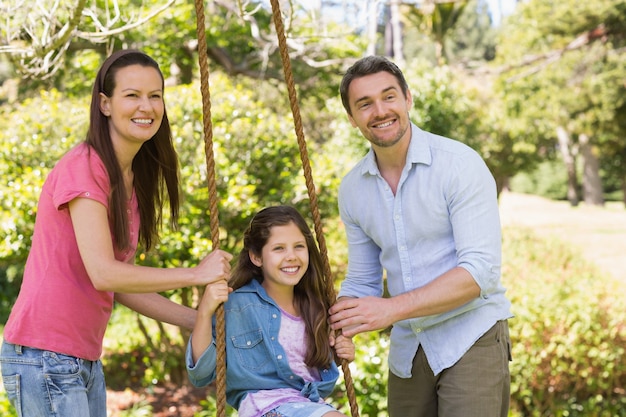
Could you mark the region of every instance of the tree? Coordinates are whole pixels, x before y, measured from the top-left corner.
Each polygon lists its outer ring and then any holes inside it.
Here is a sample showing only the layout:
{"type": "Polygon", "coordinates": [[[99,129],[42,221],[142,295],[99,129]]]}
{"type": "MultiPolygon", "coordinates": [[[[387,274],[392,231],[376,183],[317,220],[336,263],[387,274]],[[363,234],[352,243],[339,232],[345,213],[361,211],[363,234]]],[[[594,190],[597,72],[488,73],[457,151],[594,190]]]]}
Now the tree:
{"type": "MultiPolygon", "coordinates": [[[[54,78],[67,78],[68,73],[86,56],[83,52],[96,51],[101,59],[114,49],[129,47],[145,49],[162,62],[172,61],[174,65],[171,72],[175,82],[189,83],[196,65],[196,39],[194,2],[189,0],[181,3],[170,0],[156,2],[124,0],[98,1],[88,4],[86,0],[47,1],[38,0],[24,8],[24,0],[10,0],[2,3],[0,13],[9,17],[0,23],[0,52],[9,55],[18,75],[39,81],[54,78]]],[[[259,79],[282,79],[282,67],[268,4],[260,1],[247,1],[211,0],[206,7],[208,53],[212,64],[220,67],[232,75],[240,74],[259,79]]],[[[299,85],[310,88],[326,74],[338,71],[346,59],[361,49],[360,43],[354,35],[345,36],[347,29],[336,24],[326,24],[322,31],[314,14],[320,10],[309,10],[290,0],[283,12],[294,73],[300,76],[299,85]]]]}
{"type": "Polygon", "coordinates": [[[139,6],[131,9],[139,14],[128,14],[123,11],[128,5],[126,0],[114,0],[103,2],[98,8],[98,1],[87,7],[87,0],[66,1],[58,0],[54,1],[36,0],[27,2],[23,0],[5,0],[0,5],[0,13],[4,16],[1,34],[0,53],[9,53],[17,72],[23,76],[45,79],[54,75],[65,63],[65,54],[73,44],[76,49],[84,41],[91,48],[97,45],[105,45],[112,36],[123,33],[144,23],[173,4],[175,0],[167,0],[155,5],[152,1],[150,7],[145,6],[143,0],[139,6]]]}
{"type": "MultiPolygon", "coordinates": [[[[498,52],[500,77],[497,86],[499,91],[506,94],[510,117],[524,119],[527,126],[542,125],[542,129],[534,133],[535,143],[539,143],[541,133],[556,143],[557,136],[566,133],[574,142],[566,159],[576,159],[575,149],[579,149],[585,167],[582,180],[585,202],[591,204],[603,204],[601,176],[618,174],[621,183],[626,180],[626,161],[620,159],[612,171],[604,169],[605,153],[621,158],[624,146],[622,138],[626,136],[620,121],[624,118],[626,86],[622,81],[626,70],[626,0],[600,0],[592,3],[571,1],[530,1],[522,3],[515,17],[504,26],[498,52]]],[[[570,202],[575,205],[579,197],[570,196],[570,202]]],[[[577,184],[576,180],[570,178],[571,184],[577,184]]]]}
{"type": "Polygon", "coordinates": [[[486,1],[476,0],[470,0],[459,17],[450,35],[448,50],[450,64],[461,65],[465,68],[475,68],[481,66],[495,58],[496,46],[496,29],[492,26],[492,22],[486,1]]]}
{"type": "Polygon", "coordinates": [[[468,2],[467,0],[424,0],[416,4],[405,5],[407,11],[405,15],[406,19],[412,24],[421,29],[421,31],[431,37],[435,44],[436,60],[439,65],[449,62],[449,58],[447,50],[447,41],[449,33],[451,33],[468,2]]]}

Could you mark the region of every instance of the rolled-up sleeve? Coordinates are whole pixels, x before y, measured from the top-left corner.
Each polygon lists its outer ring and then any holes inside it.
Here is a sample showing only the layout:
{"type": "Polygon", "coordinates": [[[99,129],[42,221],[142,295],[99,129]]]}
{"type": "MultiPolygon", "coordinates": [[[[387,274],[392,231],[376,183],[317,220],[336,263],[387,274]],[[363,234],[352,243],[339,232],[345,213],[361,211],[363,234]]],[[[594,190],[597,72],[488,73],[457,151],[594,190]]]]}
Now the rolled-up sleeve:
{"type": "Polygon", "coordinates": [[[204,351],[196,363],[194,363],[192,353],[191,342],[194,334],[192,334],[188,343],[186,351],[186,366],[190,382],[197,387],[202,387],[208,385],[215,380],[216,374],[216,346],[214,342],[204,351]]]}
{"type": "Polygon", "coordinates": [[[481,290],[481,297],[486,298],[493,292],[499,290],[500,286],[501,252],[501,230],[497,200],[496,186],[492,175],[479,155],[473,152],[468,152],[463,159],[463,164],[456,167],[458,171],[450,179],[448,204],[459,266],[467,270],[475,280],[481,290]]]}

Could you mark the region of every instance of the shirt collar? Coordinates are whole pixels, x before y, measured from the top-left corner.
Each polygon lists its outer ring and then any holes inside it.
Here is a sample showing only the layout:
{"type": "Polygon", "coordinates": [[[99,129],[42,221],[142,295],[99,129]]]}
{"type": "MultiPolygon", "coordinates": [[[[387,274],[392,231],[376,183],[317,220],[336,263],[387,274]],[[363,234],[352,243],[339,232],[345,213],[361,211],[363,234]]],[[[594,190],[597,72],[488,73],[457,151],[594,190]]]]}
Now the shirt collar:
{"type": "Polygon", "coordinates": [[[415,125],[411,123],[412,129],[412,134],[407,157],[407,162],[413,164],[420,164],[431,165],[432,161],[432,156],[427,134],[415,125]]]}
{"type": "MultiPolygon", "coordinates": [[[[420,164],[431,165],[432,161],[432,156],[427,136],[424,131],[417,127],[415,124],[411,123],[411,139],[407,154],[407,165],[411,164],[420,164]]],[[[361,173],[363,175],[367,174],[374,175],[380,174],[376,161],[374,150],[370,147],[369,151],[364,158],[361,173]]]]}
{"type": "Polygon", "coordinates": [[[267,293],[265,289],[261,284],[259,280],[253,278],[249,283],[239,288],[237,291],[240,292],[257,293],[260,298],[271,304],[276,305],[274,301],[267,293]]]}

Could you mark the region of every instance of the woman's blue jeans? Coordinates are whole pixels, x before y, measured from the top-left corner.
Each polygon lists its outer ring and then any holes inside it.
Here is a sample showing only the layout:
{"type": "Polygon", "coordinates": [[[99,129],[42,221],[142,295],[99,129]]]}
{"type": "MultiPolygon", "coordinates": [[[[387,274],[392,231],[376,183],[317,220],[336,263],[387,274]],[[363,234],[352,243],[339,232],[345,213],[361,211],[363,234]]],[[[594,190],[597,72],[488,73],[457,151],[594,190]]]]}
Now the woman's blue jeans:
{"type": "Polygon", "coordinates": [[[0,356],[0,363],[3,382],[8,398],[20,417],[106,417],[106,387],[101,361],[89,361],[58,353],[11,344],[5,341],[2,345],[0,356]]]}

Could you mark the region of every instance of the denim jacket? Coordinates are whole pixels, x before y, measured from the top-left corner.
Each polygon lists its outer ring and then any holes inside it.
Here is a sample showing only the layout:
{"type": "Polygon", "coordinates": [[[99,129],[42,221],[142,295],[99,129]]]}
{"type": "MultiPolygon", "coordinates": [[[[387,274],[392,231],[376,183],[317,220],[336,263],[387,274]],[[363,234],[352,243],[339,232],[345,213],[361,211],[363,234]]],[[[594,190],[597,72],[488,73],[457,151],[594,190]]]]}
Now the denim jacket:
{"type": "MultiPolygon", "coordinates": [[[[291,388],[299,390],[303,396],[315,402],[330,395],[339,376],[338,366],[333,361],[329,369],[319,369],[321,381],[306,382],[292,371],[289,365],[286,354],[278,339],[281,320],[281,311],[256,279],[230,294],[228,300],[224,305],[226,328],[226,356],[227,360],[226,383],[226,400],[236,410],[247,393],[280,388],[291,388]]],[[[187,347],[186,364],[190,380],[194,386],[206,386],[215,380],[216,373],[215,319],[212,343],[194,365],[191,350],[191,338],[187,347]]]]}

